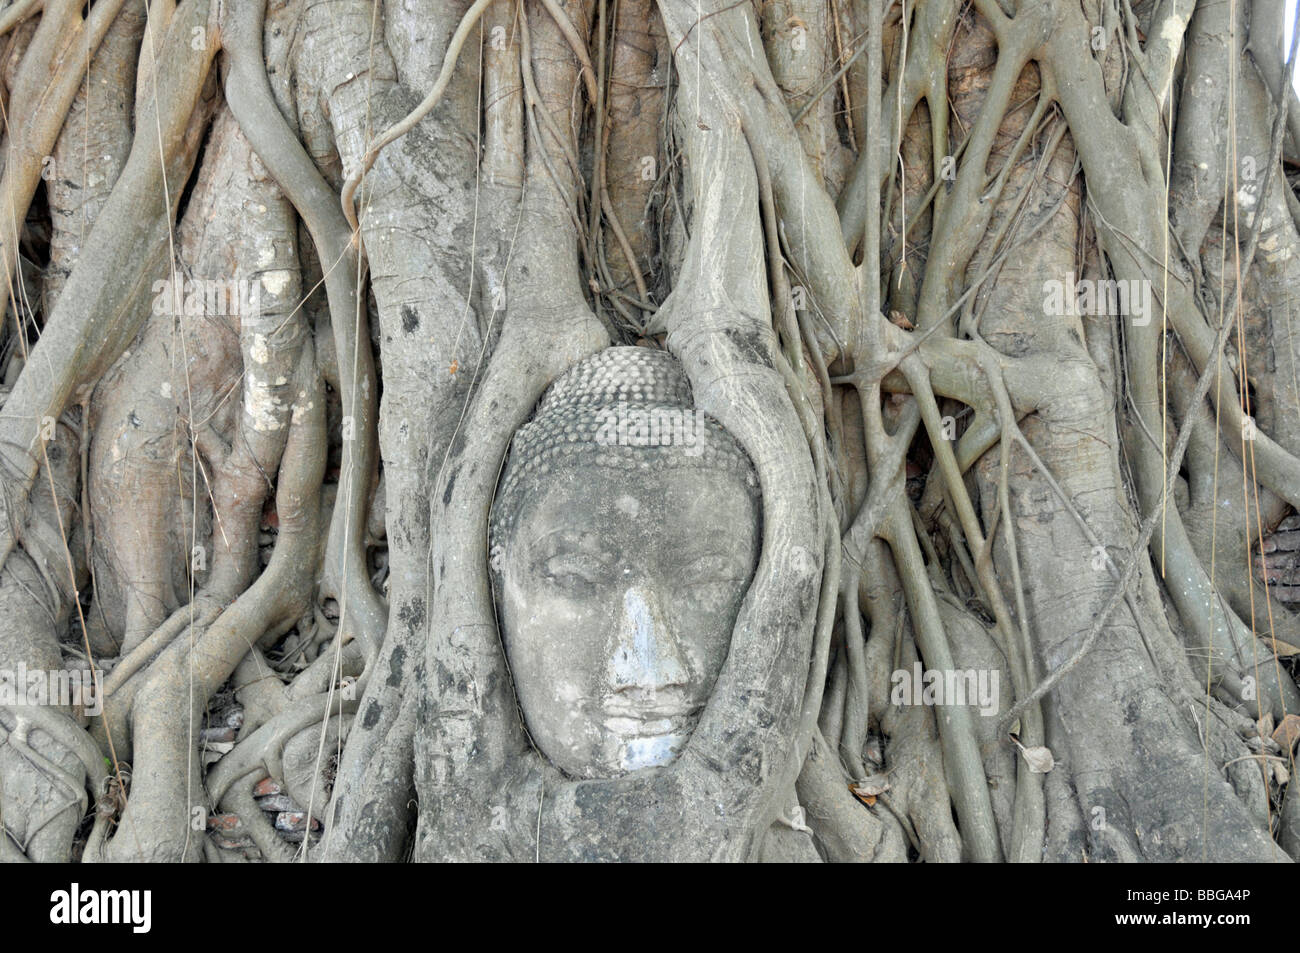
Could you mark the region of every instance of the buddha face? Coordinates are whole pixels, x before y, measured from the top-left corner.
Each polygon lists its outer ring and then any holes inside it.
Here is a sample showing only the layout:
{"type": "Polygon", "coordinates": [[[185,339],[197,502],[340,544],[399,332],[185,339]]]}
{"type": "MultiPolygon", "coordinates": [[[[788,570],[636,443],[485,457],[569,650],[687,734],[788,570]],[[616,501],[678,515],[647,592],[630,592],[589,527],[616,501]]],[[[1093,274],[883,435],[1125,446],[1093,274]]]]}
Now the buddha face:
{"type": "Polygon", "coordinates": [[[672,762],[690,737],[726,657],[736,614],[756,565],[760,546],[759,509],[739,474],[705,469],[666,469],[630,475],[592,465],[571,468],[528,497],[500,554],[502,635],[520,704],[535,745],[561,770],[577,778],[606,778],[672,762]]]}

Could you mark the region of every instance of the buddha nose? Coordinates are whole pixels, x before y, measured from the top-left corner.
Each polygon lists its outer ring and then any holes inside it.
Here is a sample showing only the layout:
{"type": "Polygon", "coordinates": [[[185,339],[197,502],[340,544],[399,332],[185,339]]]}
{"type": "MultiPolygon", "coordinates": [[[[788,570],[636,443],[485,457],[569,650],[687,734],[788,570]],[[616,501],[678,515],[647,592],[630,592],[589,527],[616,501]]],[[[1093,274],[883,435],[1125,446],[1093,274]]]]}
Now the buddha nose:
{"type": "Polygon", "coordinates": [[[688,681],[688,672],[660,602],[653,592],[640,586],[635,586],[625,591],[623,616],[613,662],[614,691],[659,691],[671,686],[685,685],[688,681]]]}

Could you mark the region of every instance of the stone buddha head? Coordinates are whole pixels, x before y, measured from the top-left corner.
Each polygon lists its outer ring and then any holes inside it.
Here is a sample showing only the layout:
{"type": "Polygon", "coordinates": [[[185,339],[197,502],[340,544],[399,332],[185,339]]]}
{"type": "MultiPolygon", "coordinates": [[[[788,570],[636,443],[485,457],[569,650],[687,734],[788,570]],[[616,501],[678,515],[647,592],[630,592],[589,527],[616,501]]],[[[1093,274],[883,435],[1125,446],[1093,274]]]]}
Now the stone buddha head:
{"type": "Polygon", "coordinates": [[[734,438],[716,421],[693,408],[689,382],[677,361],[665,351],[613,346],[576,365],[547,390],[532,420],[516,433],[492,510],[492,570],[502,637],[519,704],[534,744],[557,768],[574,778],[610,778],[671,762],[683,748],[697,722],[727,655],[736,615],[757,564],[761,539],[758,481],[749,460],[734,438]]]}

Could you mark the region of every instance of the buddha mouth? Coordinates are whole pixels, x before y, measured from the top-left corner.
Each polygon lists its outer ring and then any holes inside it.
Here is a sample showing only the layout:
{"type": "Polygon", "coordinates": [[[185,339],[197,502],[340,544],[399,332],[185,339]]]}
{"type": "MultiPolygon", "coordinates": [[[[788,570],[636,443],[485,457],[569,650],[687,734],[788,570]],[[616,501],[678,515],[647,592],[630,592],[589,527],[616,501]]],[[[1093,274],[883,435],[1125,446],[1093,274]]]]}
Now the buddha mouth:
{"type": "Polygon", "coordinates": [[[657,738],[671,736],[683,736],[689,733],[697,721],[704,705],[662,700],[644,705],[628,704],[624,702],[612,702],[605,705],[606,726],[612,733],[625,738],[657,738]]]}

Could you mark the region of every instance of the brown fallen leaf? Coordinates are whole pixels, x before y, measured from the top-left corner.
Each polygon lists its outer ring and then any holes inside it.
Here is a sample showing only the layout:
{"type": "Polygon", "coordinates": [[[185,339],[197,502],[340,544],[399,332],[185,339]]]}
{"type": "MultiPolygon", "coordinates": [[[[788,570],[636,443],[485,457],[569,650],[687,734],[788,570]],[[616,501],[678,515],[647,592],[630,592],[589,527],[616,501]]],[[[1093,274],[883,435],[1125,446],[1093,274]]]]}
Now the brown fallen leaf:
{"type": "Polygon", "coordinates": [[[1273,639],[1272,644],[1274,652],[1277,656],[1281,658],[1294,656],[1300,653],[1300,647],[1295,646],[1279,640],[1273,639]]]}
{"type": "Polygon", "coordinates": [[[868,806],[872,806],[876,803],[877,797],[874,795],[868,795],[862,794],[855,790],[855,785],[849,785],[850,792],[863,803],[868,806]]]}
{"type": "Polygon", "coordinates": [[[1272,733],[1271,737],[1279,746],[1283,752],[1288,752],[1300,738],[1300,715],[1294,714],[1287,714],[1272,733]]]}
{"type": "Polygon", "coordinates": [[[849,785],[854,794],[860,797],[875,797],[888,791],[890,786],[885,774],[876,774],[867,777],[855,783],[849,785]]]}
{"type": "Polygon", "coordinates": [[[455,375],[458,370],[458,360],[453,360],[450,365],[449,370],[450,374],[455,375]]]}
{"type": "Polygon", "coordinates": [[[889,320],[896,326],[909,331],[914,329],[914,325],[903,312],[896,310],[891,310],[889,316],[889,320]]]}

